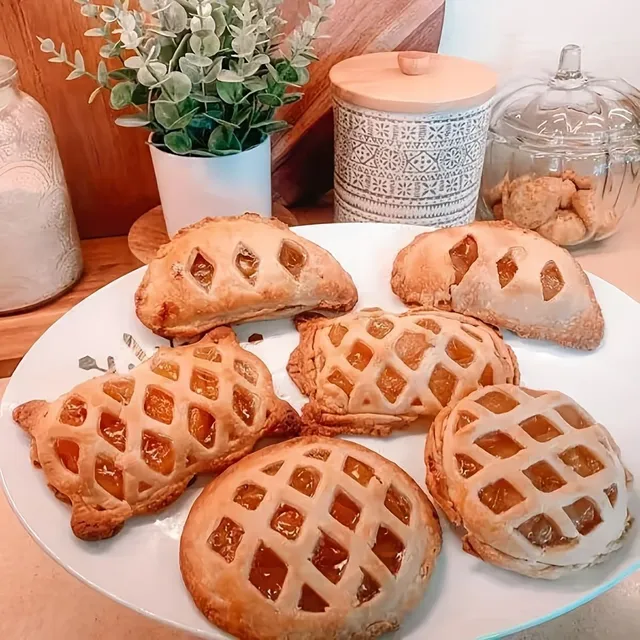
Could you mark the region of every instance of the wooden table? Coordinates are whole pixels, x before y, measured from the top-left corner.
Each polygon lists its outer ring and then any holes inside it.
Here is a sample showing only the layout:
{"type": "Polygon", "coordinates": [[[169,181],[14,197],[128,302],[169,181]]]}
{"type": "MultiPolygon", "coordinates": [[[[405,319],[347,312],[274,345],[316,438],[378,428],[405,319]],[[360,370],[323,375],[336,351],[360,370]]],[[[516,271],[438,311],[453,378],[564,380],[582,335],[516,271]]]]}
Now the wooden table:
{"type": "MultiPolygon", "coordinates": [[[[68,574],[40,550],[12,513],[4,497],[0,496],[0,639],[5,640],[137,640],[144,637],[153,640],[195,640],[188,634],[168,628],[139,615],[95,592],[68,574]]],[[[640,637],[640,575],[631,577],[598,599],[561,618],[516,635],[512,640],[615,640],[631,640],[640,637]]],[[[592,249],[580,251],[578,257],[585,268],[611,282],[636,299],[640,301],[640,249],[640,216],[629,215],[616,236],[592,249]]],[[[112,239],[112,250],[102,253],[106,266],[116,277],[125,267],[116,265],[118,255],[123,257],[122,244],[127,239],[112,239]]],[[[318,212],[312,210],[306,215],[295,214],[303,221],[318,220],[318,212]]],[[[90,272],[98,275],[101,271],[97,263],[90,272]]],[[[7,382],[0,380],[0,397],[7,382]]],[[[125,260],[130,269],[135,267],[125,260]]]]}

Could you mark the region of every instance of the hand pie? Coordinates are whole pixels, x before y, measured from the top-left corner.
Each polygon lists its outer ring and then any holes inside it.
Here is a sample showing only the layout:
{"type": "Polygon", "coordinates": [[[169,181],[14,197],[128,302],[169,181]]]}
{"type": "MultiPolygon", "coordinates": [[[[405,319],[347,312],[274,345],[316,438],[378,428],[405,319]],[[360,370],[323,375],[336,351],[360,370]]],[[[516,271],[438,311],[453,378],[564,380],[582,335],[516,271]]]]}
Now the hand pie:
{"type": "Polygon", "coordinates": [[[307,437],[268,447],[245,458],[210,483],[195,501],[184,527],[180,548],[180,568],[186,585],[200,611],[218,627],[242,640],[370,640],[397,629],[408,611],[420,604],[441,548],[441,529],[434,509],[421,488],[399,467],[368,449],[345,440],[307,437]]]}
{"type": "Polygon", "coordinates": [[[357,292],[351,278],[329,252],[290,231],[286,225],[276,220],[266,220],[255,214],[246,214],[235,218],[209,218],[180,231],[171,242],[161,247],[156,258],[150,263],[135,297],[137,315],[141,322],[155,333],[168,338],[191,338],[219,325],[292,316],[310,310],[324,310],[330,312],[343,312],[351,310],[357,302],[357,292]]]}
{"type": "Polygon", "coordinates": [[[476,317],[492,325],[508,329],[522,337],[551,340],[564,346],[592,350],[600,344],[604,329],[603,316],[587,277],[572,255],[534,232],[521,229],[509,222],[497,222],[476,222],[466,226],[444,229],[420,235],[399,253],[395,261],[391,282],[393,291],[406,303],[451,310],[476,317]]]}
{"type": "Polygon", "coordinates": [[[553,579],[603,561],[608,554],[620,547],[631,522],[628,510],[627,476],[618,449],[610,434],[570,398],[556,391],[534,391],[510,385],[497,385],[479,390],[443,410],[437,417],[429,434],[426,449],[427,485],[431,494],[452,523],[466,529],[462,547],[488,562],[530,577],[553,579]]]}
{"type": "Polygon", "coordinates": [[[32,461],[45,472],[47,482],[57,496],[72,505],[71,526],[76,536],[89,541],[114,536],[130,516],[158,511],[180,497],[195,474],[219,471],[251,451],[261,435],[277,433],[292,435],[299,430],[299,417],[289,405],[275,396],[269,371],[259,359],[240,347],[231,329],[218,328],[195,345],[173,349],[164,348],[125,376],[109,374],[86,381],[54,402],[32,401],[15,408],[14,418],[32,437],[32,461]]]}
{"type": "Polygon", "coordinates": [[[404,427],[421,416],[432,417],[451,401],[455,401],[482,385],[506,382],[518,382],[519,374],[515,355],[495,331],[477,320],[449,312],[416,310],[400,315],[389,314],[379,309],[370,309],[332,320],[313,320],[300,325],[300,344],[292,354],[288,366],[290,376],[301,391],[311,399],[303,409],[303,433],[320,433],[324,435],[343,433],[360,433],[374,435],[387,435],[394,429],[404,427]]]}

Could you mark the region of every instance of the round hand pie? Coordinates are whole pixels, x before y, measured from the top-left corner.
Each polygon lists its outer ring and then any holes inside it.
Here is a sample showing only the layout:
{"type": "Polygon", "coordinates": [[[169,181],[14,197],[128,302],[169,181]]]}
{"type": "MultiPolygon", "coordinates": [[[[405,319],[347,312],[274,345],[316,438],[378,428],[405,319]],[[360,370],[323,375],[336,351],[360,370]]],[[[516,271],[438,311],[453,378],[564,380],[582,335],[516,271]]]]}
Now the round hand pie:
{"type": "Polygon", "coordinates": [[[627,509],[627,476],[617,447],[610,434],[570,398],[557,391],[534,391],[506,384],[479,389],[456,404],[444,409],[437,417],[428,438],[426,451],[427,483],[431,494],[453,524],[466,528],[462,547],[486,561],[528,576],[553,579],[602,561],[611,552],[619,548],[632,520],[627,509]]]}
{"type": "Polygon", "coordinates": [[[441,546],[441,530],[435,511],[423,491],[402,469],[372,451],[344,440],[307,436],[273,446],[250,455],[215,479],[202,493],[192,507],[182,535],[180,551],[181,570],[186,585],[200,610],[214,623],[237,638],[255,640],[371,639],[397,628],[405,614],[418,604],[424,593],[441,546]]]}

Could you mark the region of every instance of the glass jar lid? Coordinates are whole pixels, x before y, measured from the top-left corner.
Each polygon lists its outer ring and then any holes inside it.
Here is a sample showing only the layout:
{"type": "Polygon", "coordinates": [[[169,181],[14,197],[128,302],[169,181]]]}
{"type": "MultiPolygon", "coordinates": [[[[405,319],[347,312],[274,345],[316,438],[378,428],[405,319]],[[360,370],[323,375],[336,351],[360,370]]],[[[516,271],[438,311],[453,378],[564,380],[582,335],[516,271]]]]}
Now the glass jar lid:
{"type": "Polygon", "coordinates": [[[545,147],[579,146],[590,147],[611,147],[638,136],[640,132],[640,92],[630,84],[619,78],[606,79],[593,77],[581,71],[581,48],[576,45],[567,45],[562,49],[556,74],[548,78],[534,78],[516,90],[499,98],[494,107],[490,128],[491,132],[506,139],[517,137],[522,142],[545,147]]]}

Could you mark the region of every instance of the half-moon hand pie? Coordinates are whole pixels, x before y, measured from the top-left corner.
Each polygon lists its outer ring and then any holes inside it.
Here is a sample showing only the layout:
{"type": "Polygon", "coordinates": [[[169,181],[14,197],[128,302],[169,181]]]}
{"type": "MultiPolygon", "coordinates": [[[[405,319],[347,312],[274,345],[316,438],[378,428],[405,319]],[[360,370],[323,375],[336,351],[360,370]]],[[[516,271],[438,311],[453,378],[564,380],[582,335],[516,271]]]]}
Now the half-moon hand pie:
{"type": "Polygon", "coordinates": [[[242,349],[230,328],[218,328],[194,345],[177,348],[162,348],[152,357],[125,375],[109,374],[83,382],[54,402],[32,401],[15,408],[14,418],[32,438],[31,456],[33,463],[44,471],[47,482],[58,498],[72,504],[71,526],[76,536],[88,540],[107,538],[117,533],[127,519],[134,515],[159,511],[179,497],[196,473],[220,471],[251,451],[260,437],[270,434],[293,435],[299,431],[299,416],[289,405],[275,396],[270,372],[256,356],[242,349]]]}
{"type": "Polygon", "coordinates": [[[292,232],[286,225],[275,219],[265,219],[255,214],[246,214],[237,218],[208,218],[182,230],[167,244],[161,247],[156,258],[150,263],[135,297],[136,312],[141,322],[155,333],[168,338],[189,339],[220,325],[293,316],[311,310],[339,313],[351,310],[357,302],[357,292],[352,279],[328,251],[292,232]]]}
{"type": "Polygon", "coordinates": [[[184,527],[180,547],[180,565],[183,579],[197,606],[212,623],[241,640],[370,640],[398,628],[406,614],[421,602],[441,548],[441,529],[434,509],[422,489],[398,466],[370,450],[345,440],[305,436],[252,453],[212,481],[195,501],[184,527]]]}
{"type": "Polygon", "coordinates": [[[392,430],[406,426],[420,417],[433,417],[448,403],[459,399],[479,386],[505,382],[518,383],[519,375],[516,357],[496,331],[476,319],[449,312],[416,310],[400,315],[387,313],[379,309],[369,309],[334,319],[316,319],[299,325],[300,343],[289,359],[288,371],[298,388],[310,398],[303,410],[303,433],[319,433],[326,435],[353,433],[388,435],[392,430]]]}
{"type": "Polygon", "coordinates": [[[474,316],[492,325],[510,330],[522,337],[551,340],[564,346],[592,350],[600,344],[604,330],[603,316],[588,278],[571,254],[534,232],[522,229],[508,221],[491,221],[444,229],[419,235],[397,255],[394,265],[391,282],[392,289],[406,304],[440,308],[474,316]]]}
{"type": "Polygon", "coordinates": [[[557,391],[535,391],[511,385],[498,385],[478,390],[442,411],[437,417],[428,436],[426,451],[427,483],[430,493],[452,523],[465,529],[462,547],[485,561],[531,577],[553,579],[600,562],[621,546],[632,521],[628,511],[627,475],[618,448],[609,433],[572,399],[557,391]]]}

